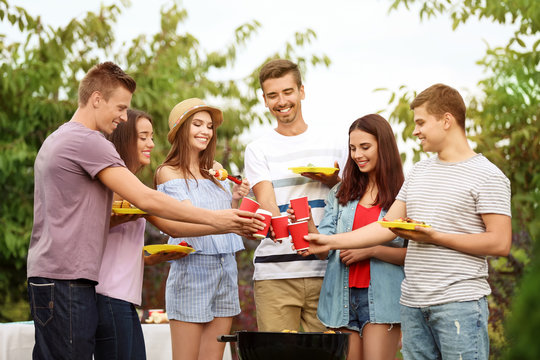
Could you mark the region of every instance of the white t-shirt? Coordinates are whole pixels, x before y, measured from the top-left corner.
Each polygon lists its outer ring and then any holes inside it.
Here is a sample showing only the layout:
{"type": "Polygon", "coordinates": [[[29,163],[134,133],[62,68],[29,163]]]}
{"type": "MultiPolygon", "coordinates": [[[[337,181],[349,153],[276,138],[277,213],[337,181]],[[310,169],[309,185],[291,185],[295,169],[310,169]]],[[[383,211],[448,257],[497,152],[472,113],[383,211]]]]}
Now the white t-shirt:
{"type": "MultiPolygon", "coordinates": [[[[436,231],[457,234],[469,234],[486,232],[481,215],[491,213],[511,216],[510,197],[511,199],[510,181],[499,169],[482,155],[478,154],[462,162],[454,163],[441,162],[437,155],[419,162],[414,167],[404,183],[396,199],[406,202],[407,217],[430,224],[436,231]]],[[[453,302],[477,300],[491,292],[487,281],[488,273],[488,265],[485,256],[474,256],[444,247],[431,244],[409,241],[405,262],[405,279],[402,283],[401,304],[413,307],[427,306],[453,302]]]]}
{"type": "MultiPolygon", "coordinates": [[[[316,226],[324,214],[325,199],[330,189],[325,185],[293,173],[289,168],[310,165],[321,167],[334,167],[334,161],[338,161],[342,170],[348,155],[348,142],[346,134],[339,136],[332,135],[332,130],[324,129],[313,129],[309,127],[304,133],[296,136],[284,136],[273,130],[265,136],[254,141],[247,146],[245,152],[245,174],[252,187],[262,181],[270,181],[274,189],[277,203],[282,214],[286,214],[289,204],[289,200],[296,197],[307,196],[316,226]]],[[[315,257],[302,257],[292,250],[290,240],[284,240],[281,244],[275,243],[270,239],[263,239],[256,249],[254,259],[254,280],[318,277],[324,276],[327,261],[322,261],[315,257]]]]}

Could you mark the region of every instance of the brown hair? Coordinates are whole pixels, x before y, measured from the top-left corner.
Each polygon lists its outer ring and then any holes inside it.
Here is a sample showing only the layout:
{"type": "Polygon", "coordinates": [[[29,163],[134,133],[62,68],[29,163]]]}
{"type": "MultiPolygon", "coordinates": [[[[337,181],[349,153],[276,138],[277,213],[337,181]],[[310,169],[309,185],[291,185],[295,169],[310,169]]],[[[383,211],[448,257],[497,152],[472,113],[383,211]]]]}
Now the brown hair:
{"type": "MultiPolygon", "coordinates": [[[[375,179],[378,191],[377,196],[373,205],[379,205],[384,209],[388,210],[394,201],[403,183],[404,179],[401,160],[398,150],[396,141],[390,124],[381,116],[377,114],[369,114],[354,121],[349,128],[349,136],[353,130],[360,130],[368,133],[372,135],[376,138],[378,146],[378,157],[377,164],[375,168],[375,179]]],[[[360,171],[357,165],[349,153],[348,159],[343,172],[343,176],[340,187],[336,195],[338,201],[341,205],[345,205],[350,201],[361,199],[367,189],[369,181],[369,174],[360,171]]]]}
{"type": "Polygon", "coordinates": [[[121,86],[133,94],[136,88],[136,82],[117,65],[111,62],[105,62],[92,67],[81,81],[79,85],[78,94],[78,100],[79,106],[83,107],[87,104],[89,99],[93,92],[99,91],[107,102],[115,89],[121,86]]]}
{"type": "Polygon", "coordinates": [[[152,124],[153,122],[150,115],[142,111],[134,109],[127,109],[127,121],[120,123],[114,131],[106,137],[115,145],[117,151],[128,169],[134,173],[138,172],[141,168],[137,158],[137,145],[138,135],[136,125],[140,118],[147,118],[152,124]]]}
{"type": "Polygon", "coordinates": [[[443,116],[445,112],[452,114],[461,128],[465,131],[466,106],[463,99],[457,90],[449,86],[440,83],[438,84],[434,84],[417,95],[410,105],[411,110],[422,105],[426,104],[426,109],[428,113],[439,117],[443,116]]]}
{"type": "MultiPolygon", "coordinates": [[[[189,170],[190,158],[189,136],[191,124],[194,117],[200,110],[187,118],[180,126],[172,143],[171,148],[163,163],[156,169],[154,180],[154,188],[157,184],[156,177],[161,167],[168,166],[178,169],[184,174],[186,183],[188,185],[187,178],[195,178],[194,174],[189,170]]],[[[216,150],[217,138],[217,127],[212,117],[213,123],[213,135],[206,149],[201,152],[199,158],[199,167],[201,170],[201,174],[203,177],[212,181],[221,188],[223,188],[217,179],[204,170],[212,169],[216,150]]]]}
{"type": "Polygon", "coordinates": [[[301,74],[299,70],[298,65],[288,60],[284,59],[276,59],[270,61],[263,65],[259,73],[259,82],[262,90],[263,83],[268,79],[280,78],[290,73],[292,74],[299,89],[302,85],[301,74]]]}

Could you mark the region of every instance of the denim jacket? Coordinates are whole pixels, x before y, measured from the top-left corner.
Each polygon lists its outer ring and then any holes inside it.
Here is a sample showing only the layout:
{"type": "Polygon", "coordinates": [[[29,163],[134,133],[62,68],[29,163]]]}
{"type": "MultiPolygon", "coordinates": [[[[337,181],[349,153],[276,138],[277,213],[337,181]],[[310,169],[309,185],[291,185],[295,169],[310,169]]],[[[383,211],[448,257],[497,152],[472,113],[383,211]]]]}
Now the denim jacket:
{"type": "MultiPolygon", "coordinates": [[[[387,324],[400,323],[400,307],[399,303],[401,283],[404,278],[403,267],[370,258],[370,284],[368,290],[370,323],[382,323],[387,324]]],[[[339,256],[340,250],[333,250],[329,252],[327,268],[320,295],[317,314],[321,322],[326,326],[332,328],[346,327],[349,322],[349,269],[342,262],[339,256]]],[[[339,187],[339,183],[329,192],[326,203],[324,216],[318,228],[320,233],[329,235],[338,233],[351,232],[358,200],[351,201],[344,206],[340,205],[335,195],[339,187]]],[[[404,239],[397,237],[395,239],[383,245],[395,247],[404,247],[404,239]]],[[[385,215],[386,211],[382,210],[379,216],[379,221],[385,215]]]]}

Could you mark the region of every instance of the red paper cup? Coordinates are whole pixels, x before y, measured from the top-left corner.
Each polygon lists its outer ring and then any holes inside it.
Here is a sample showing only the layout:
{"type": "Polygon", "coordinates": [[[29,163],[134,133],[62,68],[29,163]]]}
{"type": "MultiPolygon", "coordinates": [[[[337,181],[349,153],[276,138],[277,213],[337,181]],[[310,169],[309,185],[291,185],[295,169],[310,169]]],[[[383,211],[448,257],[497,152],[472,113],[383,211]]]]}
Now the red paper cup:
{"type": "Polygon", "coordinates": [[[278,240],[283,240],[288,238],[289,236],[288,223],[288,216],[286,215],[282,215],[280,216],[272,217],[271,222],[272,227],[275,235],[275,239],[278,240]]]}
{"type": "Polygon", "coordinates": [[[266,210],[262,209],[258,209],[256,212],[264,217],[265,228],[256,232],[253,236],[258,239],[262,239],[266,238],[268,233],[272,217],[272,213],[266,210]]]}
{"type": "Polygon", "coordinates": [[[305,250],[309,248],[309,242],[304,239],[304,235],[308,235],[308,225],[307,221],[302,221],[294,223],[288,225],[288,229],[291,235],[294,246],[296,251],[305,250]]]}
{"type": "Polygon", "coordinates": [[[260,205],[257,201],[250,199],[252,198],[244,197],[240,205],[239,210],[242,210],[251,212],[255,213],[260,207],[260,205]]]}
{"type": "Polygon", "coordinates": [[[290,200],[291,207],[294,211],[295,216],[297,221],[309,220],[309,212],[308,199],[307,195],[302,197],[296,198],[290,200]]]}
{"type": "Polygon", "coordinates": [[[164,309],[149,309],[148,312],[149,317],[152,316],[153,313],[164,313],[164,309]]]}

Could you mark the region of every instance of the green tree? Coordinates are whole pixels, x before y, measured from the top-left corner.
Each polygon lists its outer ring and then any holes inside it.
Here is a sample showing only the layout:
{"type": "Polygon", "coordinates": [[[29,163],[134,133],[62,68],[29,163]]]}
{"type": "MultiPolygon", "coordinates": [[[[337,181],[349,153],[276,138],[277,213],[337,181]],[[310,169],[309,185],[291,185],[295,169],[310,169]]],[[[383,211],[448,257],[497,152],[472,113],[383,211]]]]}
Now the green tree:
{"type": "Polygon", "coordinates": [[[540,308],[538,305],[538,285],[540,282],[540,249],[539,242],[535,242],[535,252],[533,253],[534,259],[528,267],[516,291],[516,295],[511,306],[511,315],[507,317],[505,325],[506,334],[510,345],[506,350],[502,358],[506,360],[513,360],[517,359],[530,360],[540,359],[540,347],[536,336],[537,332],[540,327],[540,308]]]}
{"type": "MultiPolygon", "coordinates": [[[[522,276],[526,265],[530,263],[533,240],[540,235],[540,141],[539,124],[540,108],[539,104],[540,94],[539,52],[540,2],[527,0],[501,1],[462,0],[457,1],[441,0],[393,0],[390,9],[396,9],[401,5],[408,7],[417,6],[421,19],[447,14],[451,19],[453,30],[472,18],[486,19],[497,23],[511,25],[515,30],[505,45],[487,49],[485,57],[477,62],[491,75],[477,83],[482,95],[469,96],[467,131],[475,145],[475,150],[482,153],[499,167],[511,179],[513,242],[511,254],[506,258],[490,258],[490,282],[493,292],[490,298],[490,337],[492,341],[491,354],[498,359],[508,344],[503,334],[503,322],[509,311],[516,284],[522,276]]],[[[409,105],[417,93],[403,86],[391,95],[389,104],[393,106],[390,121],[406,123],[402,135],[404,141],[412,139],[413,120],[409,105]]],[[[532,308],[521,306],[527,303],[522,299],[517,299],[513,312],[522,319],[527,319],[523,312],[535,312],[538,319],[538,306],[532,308]]],[[[508,335],[510,339],[517,338],[519,327],[514,326],[508,335]]],[[[538,347],[538,342],[529,336],[530,340],[519,343],[538,347]]],[[[420,149],[418,145],[414,148],[414,162],[419,159],[420,149]]],[[[539,258],[535,256],[532,268],[537,270],[539,258]]],[[[530,275],[523,286],[530,286],[533,282],[530,275]]],[[[530,290],[525,288],[522,292],[523,296],[530,295],[530,290]]],[[[515,359],[524,357],[509,357],[515,359]]]]}
{"type": "MultiPolygon", "coordinates": [[[[112,60],[120,65],[137,80],[138,85],[132,101],[132,107],[143,109],[153,115],[156,137],[153,166],[143,173],[142,178],[147,184],[151,184],[153,169],[163,160],[168,149],[166,141],[168,113],[175,104],[189,96],[211,100],[223,109],[227,120],[219,129],[218,160],[228,168],[232,166],[242,170],[243,147],[237,138],[255,122],[265,122],[267,118],[256,111],[257,67],[240,80],[229,79],[226,74],[234,67],[238,52],[256,33],[260,25],[254,21],[239,26],[234,32],[234,40],[220,51],[206,52],[201,48],[197,39],[187,32],[181,33],[178,26],[187,18],[187,11],[175,3],[161,9],[161,29],[153,36],[141,35],[116,47],[114,25],[129,1],[103,7],[97,12],[88,12],[82,16],[71,20],[66,26],[55,28],[44,23],[41,17],[33,17],[23,8],[9,5],[7,0],[0,0],[0,24],[17,29],[24,41],[7,41],[5,34],[0,34],[0,188],[3,197],[0,206],[0,321],[24,320],[29,316],[26,299],[26,258],[32,226],[33,212],[33,162],[43,140],[62,123],[70,119],[77,106],[78,83],[86,71],[95,64],[107,60],[112,60]],[[221,74],[219,82],[209,77],[210,72],[221,74]]],[[[299,62],[304,70],[312,66],[330,64],[328,57],[311,53],[305,49],[317,36],[311,29],[294,34],[292,41],[283,45],[284,53],[268,54],[269,58],[277,56],[291,58],[299,62]]],[[[155,239],[160,235],[150,230],[150,238],[155,239]]]]}

